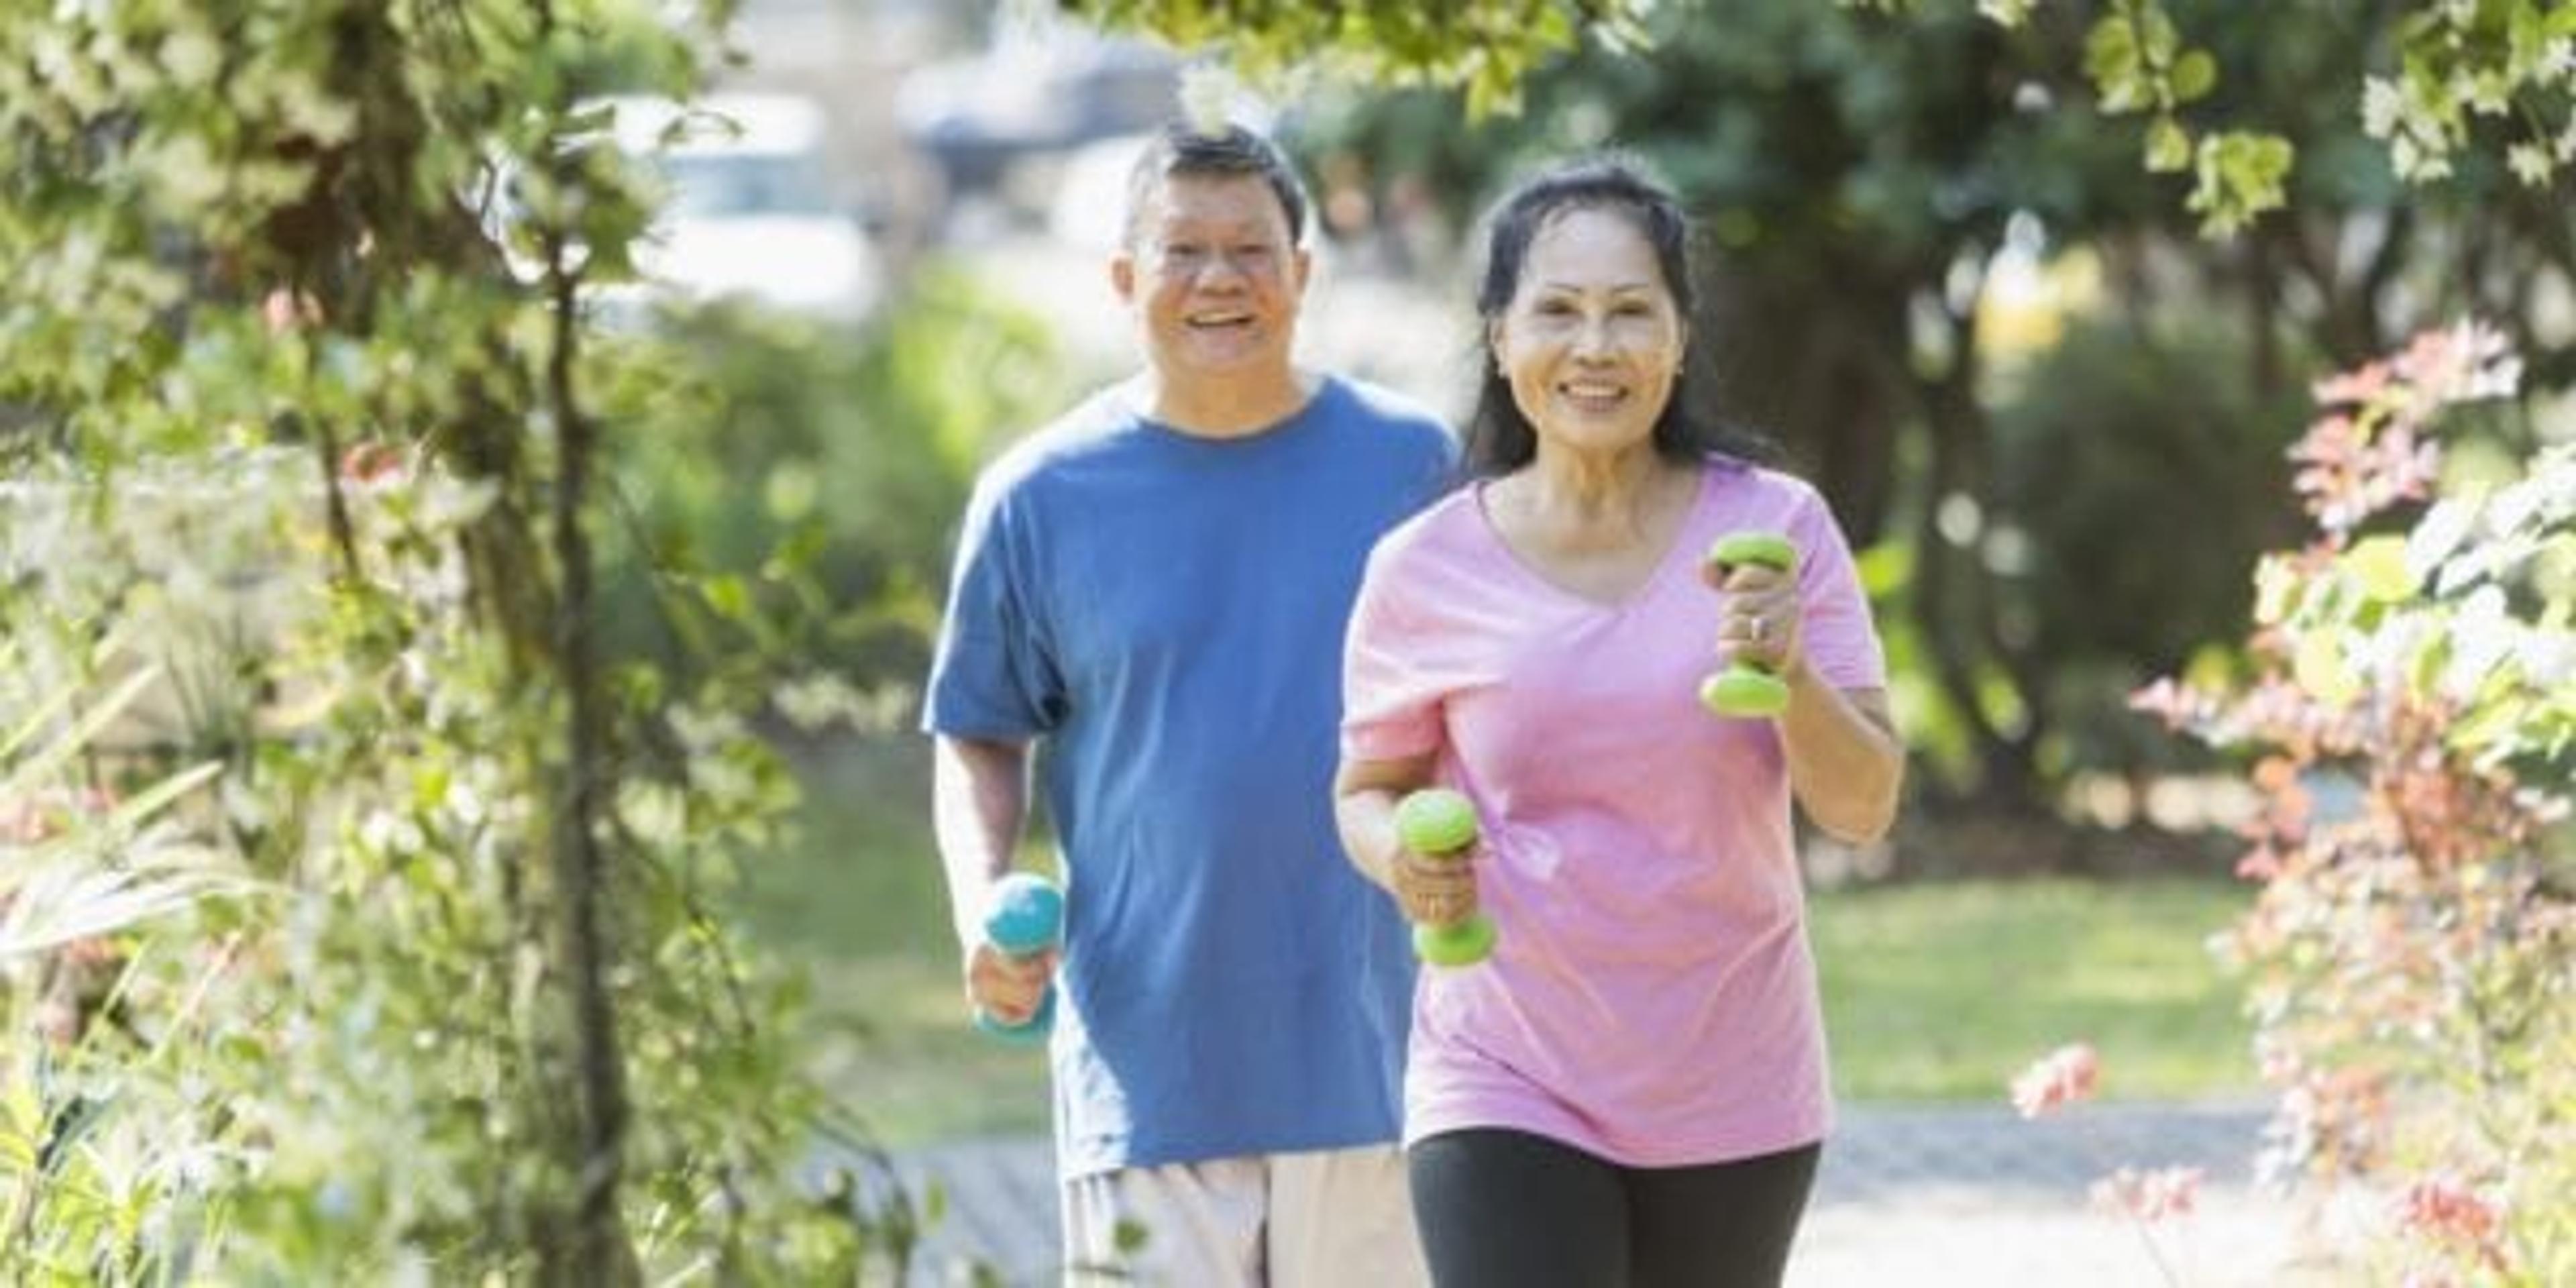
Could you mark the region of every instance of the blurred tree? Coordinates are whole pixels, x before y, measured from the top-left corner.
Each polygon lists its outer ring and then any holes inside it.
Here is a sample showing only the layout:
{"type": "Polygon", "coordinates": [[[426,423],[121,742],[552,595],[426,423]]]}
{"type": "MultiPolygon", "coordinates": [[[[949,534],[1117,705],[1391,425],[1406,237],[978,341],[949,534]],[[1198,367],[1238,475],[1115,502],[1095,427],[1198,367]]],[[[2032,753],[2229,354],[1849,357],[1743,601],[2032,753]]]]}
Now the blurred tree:
{"type": "MultiPolygon", "coordinates": [[[[2576,165],[2576,12],[2559,0],[2426,0],[2371,6],[2366,13],[2322,2],[2249,6],[2209,0],[1839,0],[1837,7],[1952,19],[1970,13],[2008,29],[2051,25],[2076,39],[2059,50],[2093,85],[2101,112],[2146,119],[2139,161],[2156,173],[2191,172],[2189,206],[2213,232],[2228,232],[2287,202],[2283,182],[2298,154],[2297,138],[2258,113],[2215,112],[2221,120],[2248,119],[2254,129],[2212,129],[2198,124],[2223,81],[2222,51],[2196,42],[2257,7],[2316,32],[2362,37],[2379,57],[2338,66],[2336,102],[2384,143],[2397,173],[2410,181],[2440,181],[2477,156],[2498,158],[2528,187],[2561,186],[2576,165]]],[[[1110,27],[1148,29],[1182,46],[1216,48],[1259,76],[1314,65],[1388,86],[1426,84],[1461,90],[1476,110],[1518,104],[1517,81],[1590,34],[1615,47],[1651,42],[1640,21],[1683,5],[1648,0],[1334,0],[1330,3],[1227,3],[1222,0],[1059,0],[1059,7],[1110,27]]],[[[2266,53],[2297,55],[2293,45],[2274,45],[2266,53]]]]}
{"type": "Polygon", "coordinates": [[[1059,0],[1061,8],[1111,28],[1147,29],[1182,47],[1216,49],[1251,74],[1274,78],[1316,69],[1384,84],[1428,84],[1457,89],[1478,116],[1517,104],[1520,79],[1550,58],[1574,48],[1586,35],[1619,44],[1639,37],[1638,20],[1654,6],[1653,0],[1207,0],[1059,0]]]}
{"type": "MultiPolygon", "coordinates": [[[[2118,138],[2089,115],[2046,111],[2047,94],[2013,72],[2012,35],[1971,17],[1923,18],[1909,40],[1886,40],[1866,15],[1787,0],[1711,0],[1657,12],[1641,55],[1591,49],[1532,75],[1521,114],[1470,133],[1454,129],[1455,106],[1430,92],[1351,100],[1308,124],[1317,146],[1426,164],[1456,226],[1475,202],[1526,162],[1602,145],[1629,148],[1653,159],[1692,204],[1704,234],[1701,334],[1724,412],[1774,432],[1824,491],[1857,544],[1900,542],[1913,551],[1899,610],[1910,616],[1917,662],[1931,678],[1908,722],[1954,725],[1967,751],[1938,782],[1996,809],[2035,811],[2053,786],[2043,750],[2059,730],[2049,678],[2073,660],[2039,653],[2011,574],[2020,564],[2051,559],[2051,537],[2004,511],[1990,408],[1997,390],[1984,304],[1991,270],[2014,236],[2067,240],[2122,231],[2151,241],[2172,220],[2118,138]]],[[[2254,553],[2209,545],[2191,553],[2222,577],[2254,553]]],[[[2188,482],[2166,476],[2165,503],[2191,505],[2188,482]]]]}
{"type": "MultiPolygon", "coordinates": [[[[2100,267],[2106,306],[2126,316],[2142,370],[2186,371],[2184,360],[2240,366],[2249,391],[2231,405],[2281,407],[2306,353],[2354,362],[2437,316],[2468,308],[2490,315],[2535,355],[2536,386],[2576,381],[2576,348],[2557,342],[2549,301],[2576,284],[2576,239],[2553,197],[2472,151],[2457,151],[2442,185],[2407,188],[2355,109],[2354,69],[2410,51],[2423,32],[2394,16],[2334,18],[2306,5],[2160,7],[1930,4],[1905,17],[1785,0],[1671,0],[1610,46],[1587,46],[1527,74],[1517,115],[1461,130],[1457,95],[1433,89],[1321,102],[1301,127],[1312,145],[1369,170],[1385,207],[1422,193],[1443,204],[1451,228],[1525,162],[1603,145],[1644,152],[1684,191],[1709,237],[1703,320],[1727,411],[1778,433],[1860,543],[1893,539],[1912,548],[1903,610],[1913,621],[1933,690],[1913,719],[1959,726],[1969,752],[1952,786],[2009,809],[2038,807],[2071,762],[2066,732],[2055,678],[2077,668],[2140,679],[2172,658],[2115,630],[2034,632],[2030,585],[2084,588],[2072,611],[2134,624],[2169,612],[2170,595],[2128,596],[2078,563],[2092,538],[2053,529],[2085,513],[2062,505],[2016,513],[2001,480],[2031,475],[1991,418],[2028,387],[2018,353],[1997,351],[1998,269],[2011,248],[2040,263],[2078,246],[2100,267]],[[2176,204],[2157,175],[2168,159],[2112,109],[2170,101],[2144,127],[2182,129],[2184,107],[2264,123],[2309,162],[2276,175],[2291,206],[2225,242],[2201,241],[2215,197],[2176,204]],[[2198,329],[2158,323],[2159,314],[2210,315],[2236,314],[2233,349],[2149,350],[2198,329]],[[2103,32],[2179,21],[2202,44],[2189,51],[2156,34],[2122,64],[2103,32]]],[[[2193,525],[2212,495],[2183,451],[2065,453],[2065,468],[2141,470],[2116,490],[2141,508],[2119,516],[2133,534],[2193,525]]],[[[2209,587],[2237,578],[2255,551],[2252,516],[2217,539],[2156,552],[2179,585],[2209,587]]],[[[2269,144],[2217,142],[2229,161],[2211,181],[2238,195],[2262,186],[2269,144]]],[[[2246,440],[2242,467],[2278,473],[2276,421],[2219,427],[2246,440]]],[[[1111,20],[1149,18],[1132,7],[1074,5],[1111,20]]],[[[1234,31],[1228,49],[1263,43],[1259,23],[1234,31]]],[[[1366,23],[1351,22],[1340,37],[1364,43],[1366,23]]]]}
{"type": "Polygon", "coordinates": [[[679,674],[710,664],[824,668],[854,687],[866,722],[879,725],[909,710],[936,623],[953,526],[974,473],[1001,434],[1038,421],[1065,397],[1065,368],[1044,325],[952,265],[934,262],[910,276],[898,296],[859,335],[735,303],[672,311],[650,333],[608,340],[652,359],[615,362],[613,396],[628,437],[611,465],[625,522],[607,530],[603,596],[613,650],[679,674]],[[742,609],[732,615],[708,611],[712,596],[742,609]]]}
{"type": "Polygon", "coordinates": [[[595,325],[597,292],[631,276],[627,250],[652,215],[633,163],[602,138],[591,97],[615,88],[687,96],[728,0],[139,0],[0,9],[0,447],[0,636],[9,645],[11,739],[71,721],[99,751],[76,766],[10,764],[4,791],[78,787],[117,857],[148,858],[111,802],[155,781],[203,784],[168,820],[252,895],[99,920],[119,1018],[49,1041],[0,987],[1,1282],[442,1282],[619,1285],[703,1275],[731,1283],[845,1282],[910,1227],[873,1220],[846,1184],[813,1193],[801,1171],[830,1117],[783,1041],[791,996],[748,964],[708,902],[738,860],[773,841],[794,787],[752,722],[804,673],[771,665],[677,675],[615,665],[599,602],[604,492],[643,373],[676,364],[668,340],[618,344],[595,325]],[[160,660],[142,705],[177,713],[159,737],[87,735],[127,674],[160,660]],[[21,724],[23,693],[53,695],[43,720],[21,724]]]}

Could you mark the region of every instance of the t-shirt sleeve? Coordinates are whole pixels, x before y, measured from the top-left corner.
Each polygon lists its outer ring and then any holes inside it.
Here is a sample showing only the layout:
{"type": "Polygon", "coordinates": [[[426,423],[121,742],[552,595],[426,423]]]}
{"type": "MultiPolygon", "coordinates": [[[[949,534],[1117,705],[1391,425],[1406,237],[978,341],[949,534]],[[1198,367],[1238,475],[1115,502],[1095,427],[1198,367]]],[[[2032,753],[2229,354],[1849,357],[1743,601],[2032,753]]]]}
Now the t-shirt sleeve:
{"type": "Polygon", "coordinates": [[[1015,490],[988,480],[976,489],[966,513],[945,616],[928,683],[922,723],[925,731],[956,736],[1025,739],[1053,730],[1066,713],[1065,688],[1053,660],[1023,528],[1025,519],[1015,490]]]}
{"type": "Polygon", "coordinates": [[[1819,677],[1837,689],[1883,689],[1887,683],[1883,650],[1849,546],[1821,496],[1809,491],[1797,513],[1795,543],[1802,552],[1799,574],[1803,611],[1803,637],[1809,665],[1819,677]]]}
{"type": "Polygon", "coordinates": [[[1415,658],[1422,627],[1417,614],[1408,610],[1403,565],[1382,542],[1369,561],[1350,619],[1344,658],[1344,710],[1339,747],[1346,760],[1401,760],[1435,752],[1443,743],[1439,692],[1415,658]]]}

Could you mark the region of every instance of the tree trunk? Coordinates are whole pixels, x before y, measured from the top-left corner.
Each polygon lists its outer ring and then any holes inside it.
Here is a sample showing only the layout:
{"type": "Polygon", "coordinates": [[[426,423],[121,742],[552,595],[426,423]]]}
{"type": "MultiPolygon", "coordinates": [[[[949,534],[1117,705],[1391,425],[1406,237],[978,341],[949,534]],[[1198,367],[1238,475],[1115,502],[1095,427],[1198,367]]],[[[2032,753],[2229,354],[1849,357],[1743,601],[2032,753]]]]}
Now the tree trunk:
{"type": "Polygon", "coordinates": [[[553,324],[547,395],[559,441],[551,523],[560,587],[556,608],[556,669],[565,703],[565,744],[551,849],[555,910],[555,974],[567,989],[574,1026],[572,1057],[577,1112],[567,1172],[575,1187],[564,1240],[543,1250],[545,1278],[550,1284],[619,1287],[640,1283],[641,1274],[618,1207],[628,1109],[614,1003],[608,983],[612,948],[606,926],[607,874],[598,835],[602,806],[598,786],[610,776],[592,610],[593,556],[584,527],[596,430],[576,400],[572,372],[578,333],[576,278],[567,265],[564,238],[558,233],[549,245],[553,324]]]}

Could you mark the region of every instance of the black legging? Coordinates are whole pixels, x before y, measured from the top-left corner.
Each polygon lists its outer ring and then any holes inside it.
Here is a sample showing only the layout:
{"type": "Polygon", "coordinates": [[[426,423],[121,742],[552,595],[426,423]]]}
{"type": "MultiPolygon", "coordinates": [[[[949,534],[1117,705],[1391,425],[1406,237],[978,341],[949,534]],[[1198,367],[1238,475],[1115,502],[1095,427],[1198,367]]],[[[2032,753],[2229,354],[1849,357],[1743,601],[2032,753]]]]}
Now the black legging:
{"type": "Polygon", "coordinates": [[[1534,1134],[1498,1129],[1468,1129],[1431,1136],[1412,1147],[1407,1156],[1416,1221],[1435,1283],[1444,1288],[1770,1288],[1779,1285],[1820,1156],[1819,1144],[1729,1163],[1673,1168],[1629,1168],[1534,1134]]]}

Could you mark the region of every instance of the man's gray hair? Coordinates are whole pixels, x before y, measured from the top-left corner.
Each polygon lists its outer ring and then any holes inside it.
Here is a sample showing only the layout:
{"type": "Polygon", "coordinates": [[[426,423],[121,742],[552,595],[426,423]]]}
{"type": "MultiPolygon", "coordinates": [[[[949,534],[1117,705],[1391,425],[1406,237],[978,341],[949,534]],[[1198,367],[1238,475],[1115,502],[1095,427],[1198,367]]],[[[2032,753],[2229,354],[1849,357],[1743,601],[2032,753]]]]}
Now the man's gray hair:
{"type": "Polygon", "coordinates": [[[1305,193],[1288,161],[1272,141],[1245,126],[1229,124],[1212,133],[1180,121],[1165,127],[1141,155],[1130,174],[1124,230],[1126,244],[1133,246],[1146,208],[1167,181],[1175,177],[1210,176],[1254,176],[1268,183],[1286,218],[1294,245],[1304,241],[1307,204],[1305,193]]]}

